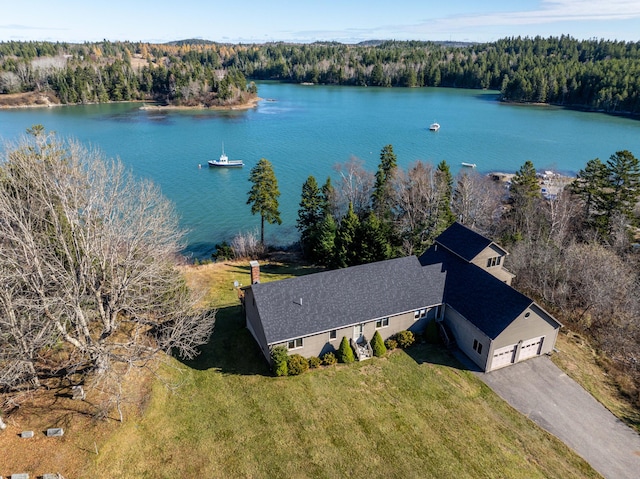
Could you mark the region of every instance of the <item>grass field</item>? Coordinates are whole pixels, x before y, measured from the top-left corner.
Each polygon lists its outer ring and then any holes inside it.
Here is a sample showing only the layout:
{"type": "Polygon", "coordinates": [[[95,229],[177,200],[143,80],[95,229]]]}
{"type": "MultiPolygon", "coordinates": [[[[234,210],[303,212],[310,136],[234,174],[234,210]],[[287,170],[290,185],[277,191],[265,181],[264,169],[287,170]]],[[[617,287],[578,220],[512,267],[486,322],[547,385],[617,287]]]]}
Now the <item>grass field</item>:
{"type": "MultiPolygon", "coordinates": [[[[171,362],[160,372],[165,382],[181,386],[172,389],[156,381],[145,415],[131,417],[98,445],[100,454],[87,455],[90,461],[82,477],[105,478],[173,478],[210,477],[329,478],[338,477],[399,478],[426,477],[459,478],[505,477],[538,478],[600,477],[582,459],[498,398],[491,390],[458,364],[449,352],[437,346],[423,344],[370,361],[315,370],[298,377],[272,378],[263,357],[245,327],[233,281],[248,283],[248,268],[240,264],[202,266],[188,273],[191,286],[210,288],[209,302],[219,308],[216,331],[199,359],[190,363],[171,362]]],[[[262,268],[262,281],[304,273],[311,270],[269,265],[262,268]]]]}

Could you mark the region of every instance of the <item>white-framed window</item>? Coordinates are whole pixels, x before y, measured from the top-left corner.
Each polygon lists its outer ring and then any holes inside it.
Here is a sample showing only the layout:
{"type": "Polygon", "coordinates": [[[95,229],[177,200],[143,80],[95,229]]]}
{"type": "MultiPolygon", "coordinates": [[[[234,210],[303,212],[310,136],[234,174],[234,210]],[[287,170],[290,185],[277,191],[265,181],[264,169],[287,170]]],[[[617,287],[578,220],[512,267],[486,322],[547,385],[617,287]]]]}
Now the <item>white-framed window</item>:
{"type": "Polygon", "coordinates": [[[417,310],[414,311],[414,320],[417,320],[425,317],[427,313],[427,309],[425,308],[417,310]]]}
{"type": "Polygon", "coordinates": [[[487,263],[487,267],[491,267],[498,266],[501,264],[501,256],[497,256],[497,257],[488,258],[487,263]]]}
{"type": "Polygon", "coordinates": [[[289,350],[303,347],[303,338],[296,338],[298,339],[290,340],[288,343],[288,348],[289,350]]]}
{"type": "Polygon", "coordinates": [[[331,330],[329,334],[330,334],[330,340],[338,339],[337,338],[337,330],[331,330]]]}
{"type": "Polygon", "coordinates": [[[387,317],[388,318],[383,318],[376,321],[376,329],[384,328],[389,326],[389,318],[387,317]]]}

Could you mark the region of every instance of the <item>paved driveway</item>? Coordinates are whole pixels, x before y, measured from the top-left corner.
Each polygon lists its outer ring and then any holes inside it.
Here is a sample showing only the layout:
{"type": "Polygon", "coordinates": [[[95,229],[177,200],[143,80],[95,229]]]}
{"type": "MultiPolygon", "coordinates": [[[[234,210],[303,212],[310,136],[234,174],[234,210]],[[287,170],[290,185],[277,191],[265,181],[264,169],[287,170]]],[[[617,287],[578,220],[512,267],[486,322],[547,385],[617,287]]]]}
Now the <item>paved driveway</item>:
{"type": "Polygon", "coordinates": [[[616,418],[579,385],[554,365],[548,357],[544,356],[525,361],[487,374],[477,373],[479,378],[483,381],[512,406],[543,428],[556,436],[580,455],[595,469],[608,479],[640,479],[640,435],[616,418]]]}

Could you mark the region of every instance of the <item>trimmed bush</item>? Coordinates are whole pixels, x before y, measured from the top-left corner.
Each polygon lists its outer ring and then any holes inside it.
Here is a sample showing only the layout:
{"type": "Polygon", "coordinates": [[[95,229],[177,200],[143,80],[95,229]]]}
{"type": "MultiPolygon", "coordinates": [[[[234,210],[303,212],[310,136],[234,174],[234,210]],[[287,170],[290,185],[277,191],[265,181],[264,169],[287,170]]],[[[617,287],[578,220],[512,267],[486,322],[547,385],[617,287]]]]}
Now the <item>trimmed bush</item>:
{"type": "Polygon", "coordinates": [[[399,347],[404,349],[410,346],[414,343],[415,339],[414,335],[411,331],[406,330],[396,333],[395,338],[397,342],[399,347]]]}
{"type": "Polygon", "coordinates": [[[288,368],[288,375],[292,376],[301,374],[307,371],[309,367],[309,364],[306,358],[305,358],[299,354],[294,354],[290,356],[289,355],[287,364],[288,368]]]}
{"type": "Polygon", "coordinates": [[[319,367],[320,366],[322,362],[320,358],[314,356],[309,358],[308,359],[308,363],[310,368],[314,369],[319,367]]]}
{"type": "Polygon", "coordinates": [[[334,353],[332,352],[327,352],[322,356],[321,360],[323,365],[328,366],[329,366],[333,365],[337,363],[337,359],[334,353]]]}
{"type": "Polygon", "coordinates": [[[344,363],[351,363],[355,361],[355,358],[353,350],[350,345],[346,337],[343,337],[342,342],[341,340],[340,346],[337,352],[337,358],[339,362],[344,363]]]}
{"type": "Polygon", "coordinates": [[[288,376],[288,355],[287,348],[283,346],[278,346],[271,349],[272,369],[276,376],[288,376]]]}
{"type": "Polygon", "coordinates": [[[386,340],[385,339],[384,344],[387,350],[392,350],[397,348],[398,346],[398,344],[396,340],[392,338],[390,338],[386,340]]]}
{"type": "Polygon", "coordinates": [[[387,349],[381,336],[378,331],[376,331],[371,341],[371,345],[373,352],[374,356],[379,357],[383,356],[387,353],[387,349]]]}

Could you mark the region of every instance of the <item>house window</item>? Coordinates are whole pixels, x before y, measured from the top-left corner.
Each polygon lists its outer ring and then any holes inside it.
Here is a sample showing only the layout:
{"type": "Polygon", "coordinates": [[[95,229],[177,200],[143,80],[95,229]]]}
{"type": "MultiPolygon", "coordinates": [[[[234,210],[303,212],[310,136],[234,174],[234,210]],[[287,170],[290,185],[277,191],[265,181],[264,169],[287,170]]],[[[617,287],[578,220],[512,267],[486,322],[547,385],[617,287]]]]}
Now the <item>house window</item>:
{"type": "Polygon", "coordinates": [[[442,305],[438,305],[436,308],[435,318],[438,319],[440,319],[442,314],[442,305]]]}
{"type": "Polygon", "coordinates": [[[288,343],[288,348],[289,350],[303,347],[303,338],[298,338],[294,340],[290,340],[288,343]]]}
{"type": "Polygon", "coordinates": [[[479,354],[483,353],[482,352],[482,342],[481,344],[478,340],[474,339],[473,345],[473,349],[479,354]]]}
{"type": "Polygon", "coordinates": [[[501,256],[497,256],[497,257],[488,258],[487,263],[487,267],[491,267],[498,266],[501,264],[501,256]]]}
{"type": "Polygon", "coordinates": [[[337,330],[331,330],[330,333],[330,340],[336,339],[337,337],[337,330]]]}
{"type": "Polygon", "coordinates": [[[420,310],[416,310],[415,312],[414,310],[414,319],[416,319],[416,320],[420,318],[420,310]]]}
{"type": "Polygon", "coordinates": [[[376,321],[376,329],[382,328],[384,327],[388,327],[389,323],[389,318],[383,318],[376,321]]]}
{"type": "Polygon", "coordinates": [[[425,317],[427,313],[427,309],[425,308],[423,309],[422,309],[414,311],[414,319],[416,320],[425,317]]]}

